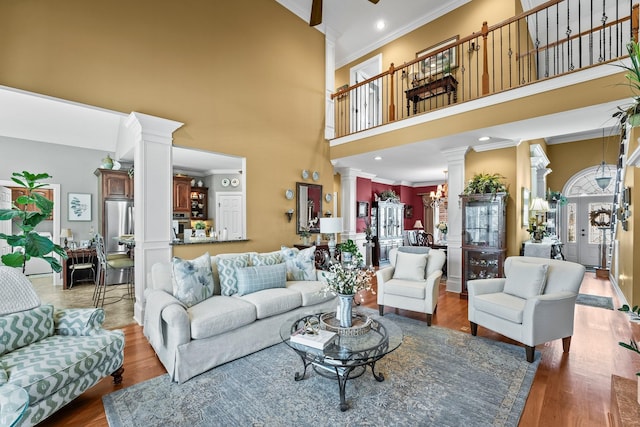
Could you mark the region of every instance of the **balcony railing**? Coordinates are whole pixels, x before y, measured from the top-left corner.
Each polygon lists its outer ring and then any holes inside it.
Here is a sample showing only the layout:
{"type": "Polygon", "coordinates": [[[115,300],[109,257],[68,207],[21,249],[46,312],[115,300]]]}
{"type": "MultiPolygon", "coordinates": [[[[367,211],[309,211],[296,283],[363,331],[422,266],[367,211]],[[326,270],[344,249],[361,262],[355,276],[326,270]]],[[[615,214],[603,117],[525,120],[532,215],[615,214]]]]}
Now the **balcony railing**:
{"type": "Polygon", "coordinates": [[[425,113],[457,103],[465,102],[616,60],[628,55],[626,45],[631,39],[638,40],[638,5],[632,5],[632,0],[552,0],[524,13],[492,26],[484,22],[478,32],[463,38],[448,40],[397,68],[392,63],[388,70],[376,76],[340,90],[331,96],[335,114],[335,137],[340,137],[425,113]]]}

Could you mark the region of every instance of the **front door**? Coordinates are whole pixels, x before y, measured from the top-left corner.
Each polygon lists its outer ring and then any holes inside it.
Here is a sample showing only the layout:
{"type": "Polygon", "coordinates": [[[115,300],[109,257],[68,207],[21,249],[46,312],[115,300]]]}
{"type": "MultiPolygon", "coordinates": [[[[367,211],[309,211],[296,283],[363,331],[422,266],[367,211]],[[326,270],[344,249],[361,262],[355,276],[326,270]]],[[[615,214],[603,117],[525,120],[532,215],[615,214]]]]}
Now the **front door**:
{"type": "MultiPolygon", "coordinates": [[[[601,263],[601,244],[603,237],[603,232],[601,228],[591,225],[590,213],[603,208],[608,209],[612,209],[612,196],[595,196],[575,197],[569,198],[565,207],[567,220],[564,252],[567,260],[580,263],[586,266],[592,266],[599,267],[601,263]]],[[[610,229],[605,229],[606,247],[611,243],[611,234],[610,229]]]]}

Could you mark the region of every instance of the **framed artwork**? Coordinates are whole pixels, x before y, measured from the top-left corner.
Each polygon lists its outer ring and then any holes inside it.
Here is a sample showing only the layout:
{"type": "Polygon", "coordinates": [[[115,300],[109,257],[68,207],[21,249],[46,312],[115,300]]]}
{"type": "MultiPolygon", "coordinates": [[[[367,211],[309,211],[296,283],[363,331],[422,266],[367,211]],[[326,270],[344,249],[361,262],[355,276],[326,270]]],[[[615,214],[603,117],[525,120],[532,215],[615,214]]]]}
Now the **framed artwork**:
{"type": "MultiPolygon", "coordinates": [[[[441,52],[435,55],[420,61],[420,69],[425,76],[441,73],[448,73],[452,69],[457,68],[457,54],[458,46],[453,46],[449,49],[441,52]]],[[[422,57],[454,43],[459,39],[459,35],[457,35],[416,53],[416,58],[422,57]]]]}
{"type": "Polygon", "coordinates": [[[91,221],[92,217],[91,206],[91,193],[68,193],[68,221],[91,221]]]}
{"type": "Polygon", "coordinates": [[[407,205],[405,208],[405,218],[412,218],[413,216],[413,206],[411,205],[407,205]]]}
{"type": "Polygon", "coordinates": [[[369,216],[368,215],[369,206],[368,202],[357,202],[357,217],[361,218],[369,216]]]}
{"type": "Polygon", "coordinates": [[[530,194],[530,190],[522,186],[522,228],[528,228],[529,224],[529,216],[530,194]]]}

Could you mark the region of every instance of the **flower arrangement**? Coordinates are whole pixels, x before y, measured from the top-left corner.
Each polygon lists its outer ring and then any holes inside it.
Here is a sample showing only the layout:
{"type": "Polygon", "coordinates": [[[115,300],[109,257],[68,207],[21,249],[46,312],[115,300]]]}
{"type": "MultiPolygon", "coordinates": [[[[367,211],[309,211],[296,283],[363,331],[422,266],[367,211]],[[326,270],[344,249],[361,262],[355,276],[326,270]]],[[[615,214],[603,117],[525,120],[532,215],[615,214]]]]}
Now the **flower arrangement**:
{"type": "Polygon", "coordinates": [[[309,221],[307,225],[301,225],[300,228],[300,235],[302,239],[310,237],[311,233],[311,229],[315,227],[316,221],[317,223],[318,219],[316,216],[314,219],[310,220],[309,221]]]}
{"type": "Polygon", "coordinates": [[[529,220],[529,227],[527,230],[530,234],[533,241],[536,242],[540,242],[544,236],[547,236],[548,234],[546,230],[546,224],[541,218],[539,219],[535,217],[531,217],[529,220]]]}
{"type": "Polygon", "coordinates": [[[379,196],[379,199],[383,201],[398,202],[399,202],[400,198],[393,190],[386,190],[382,192],[381,192],[379,196]]]}
{"type": "Polygon", "coordinates": [[[375,294],[372,287],[372,273],[369,269],[352,268],[344,266],[340,263],[331,265],[328,272],[325,277],[327,283],[323,290],[323,294],[331,293],[345,295],[354,295],[360,291],[364,290],[369,291],[375,294]]]}
{"type": "Polygon", "coordinates": [[[446,235],[448,231],[448,227],[446,222],[442,221],[438,224],[438,226],[437,227],[440,232],[445,235],[446,235]]]}

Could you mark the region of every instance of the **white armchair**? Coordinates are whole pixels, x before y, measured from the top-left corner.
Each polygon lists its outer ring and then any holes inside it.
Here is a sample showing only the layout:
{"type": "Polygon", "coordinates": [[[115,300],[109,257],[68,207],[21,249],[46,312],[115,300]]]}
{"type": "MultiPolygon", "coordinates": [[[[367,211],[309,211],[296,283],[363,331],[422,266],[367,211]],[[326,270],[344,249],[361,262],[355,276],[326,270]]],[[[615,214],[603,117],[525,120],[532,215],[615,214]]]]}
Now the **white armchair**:
{"type": "Polygon", "coordinates": [[[535,346],[553,340],[562,338],[564,352],[569,352],[570,343],[573,332],[575,303],[585,270],[584,266],[571,262],[533,257],[516,256],[507,258],[504,264],[505,278],[480,279],[467,282],[468,294],[468,316],[471,327],[471,332],[475,337],[479,324],[525,345],[527,362],[533,362],[535,346]]]}
{"type": "Polygon", "coordinates": [[[390,251],[389,258],[392,265],[376,271],[377,285],[377,298],[379,314],[383,316],[385,304],[397,308],[426,313],[427,325],[431,326],[432,316],[436,311],[439,293],[439,285],[443,266],[446,260],[446,254],[440,250],[431,249],[427,247],[410,247],[411,252],[402,252],[395,248],[390,251]]]}

